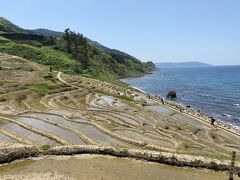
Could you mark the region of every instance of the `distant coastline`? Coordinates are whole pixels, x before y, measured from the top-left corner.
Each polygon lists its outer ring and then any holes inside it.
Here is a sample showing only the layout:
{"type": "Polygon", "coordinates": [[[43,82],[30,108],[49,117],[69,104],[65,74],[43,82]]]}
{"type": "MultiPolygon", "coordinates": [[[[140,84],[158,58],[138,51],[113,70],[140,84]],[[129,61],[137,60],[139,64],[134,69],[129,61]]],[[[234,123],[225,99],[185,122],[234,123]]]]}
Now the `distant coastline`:
{"type": "Polygon", "coordinates": [[[195,61],[192,61],[188,62],[167,62],[155,63],[156,67],[161,68],[184,68],[199,67],[203,67],[212,66],[212,65],[201,62],[195,61]]]}

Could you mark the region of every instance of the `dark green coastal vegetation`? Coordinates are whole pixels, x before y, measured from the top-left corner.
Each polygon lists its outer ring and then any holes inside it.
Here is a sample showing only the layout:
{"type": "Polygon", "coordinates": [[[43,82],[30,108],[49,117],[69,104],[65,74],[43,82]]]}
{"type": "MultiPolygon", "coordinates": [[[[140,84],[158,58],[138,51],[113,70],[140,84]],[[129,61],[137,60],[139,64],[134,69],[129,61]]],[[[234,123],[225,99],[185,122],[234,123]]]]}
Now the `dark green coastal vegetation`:
{"type": "Polygon", "coordinates": [[[51,66],[53,70],[57,70],[73,74],[81,74],[88,77],[98,78],[99,79],[109,81],[119,78],[137,76],[152,72],[155,68],[154,64],[151,62],[144,63],[129,55],[120,51],[111,49],[104,46],[83,36],[82,34],[66,29],[63,33],[51,31],[43,29],[33,30],[25,30],[15,25],[4,18],[0,18],[0,52],[1,52],[22,57],[27,59],[44,65],[51,66]]]}

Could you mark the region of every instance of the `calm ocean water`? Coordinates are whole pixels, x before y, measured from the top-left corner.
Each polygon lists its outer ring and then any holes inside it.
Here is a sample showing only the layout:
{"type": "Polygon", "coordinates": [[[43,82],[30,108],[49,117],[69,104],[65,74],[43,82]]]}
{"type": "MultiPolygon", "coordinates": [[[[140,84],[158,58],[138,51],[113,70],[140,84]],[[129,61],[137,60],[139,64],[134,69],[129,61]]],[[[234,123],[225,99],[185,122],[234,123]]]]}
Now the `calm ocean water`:
{"type": "Polygon", "coordinates": [[[210,67],[188,68],[167,68],[161,69],[152,74],[137,78],[133,78],[123,79],[123,81],[134,87],[138,88],[142,90],[151,94],[158,95],[165,97],[167,93],[171,90],[176,90],[178,98],[174,101],[176,101],[183,104],[192,106],[194,108],[211,116],[213,116],[223,121],[231,124],[239,128],[240,128],[240,66],[212,66],[210,67]]]}

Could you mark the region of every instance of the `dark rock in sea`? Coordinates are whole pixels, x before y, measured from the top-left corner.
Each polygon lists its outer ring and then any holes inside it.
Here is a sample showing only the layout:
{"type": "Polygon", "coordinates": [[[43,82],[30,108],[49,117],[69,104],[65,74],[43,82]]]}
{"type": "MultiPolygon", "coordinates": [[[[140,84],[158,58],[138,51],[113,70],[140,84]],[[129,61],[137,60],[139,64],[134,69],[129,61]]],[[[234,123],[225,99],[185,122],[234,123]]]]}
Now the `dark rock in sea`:
{"type": "Polygon", "coordinates": [[[189,105],[185,106],[188,108],[191,108],[191,106],[189,105]]]}
{"type": "Polygon", "coordinates": [[[177,94],[176,91],[169,91],[167,95],[167,98],[172,98],[170,99],[174,98],[177,98],[177,94]]]}

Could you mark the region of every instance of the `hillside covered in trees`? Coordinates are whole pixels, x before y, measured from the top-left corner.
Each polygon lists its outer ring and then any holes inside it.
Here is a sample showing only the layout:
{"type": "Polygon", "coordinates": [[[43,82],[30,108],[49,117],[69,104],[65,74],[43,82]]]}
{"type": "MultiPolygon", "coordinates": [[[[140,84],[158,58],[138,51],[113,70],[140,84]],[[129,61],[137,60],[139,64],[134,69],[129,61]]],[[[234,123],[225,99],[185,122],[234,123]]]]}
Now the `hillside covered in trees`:
{"type": "Polygon", "coordinates": [[[109,81],[119,78],[137,76],[152,72],[155,68],[155,65],[151,62],[144,63],[133,57],[123,52],[108,48],[100,44],[85,37],[81,34],[68,29],[67,29],[62,33],[44,29],[30,30],[26,30],[17,26],[4,18],[0,18],[0,52],[16,55],[38,63],[50,66],[55,70],[59,70],[68,73],[81,74],[88,77],[91,77],[109,81]]]}

